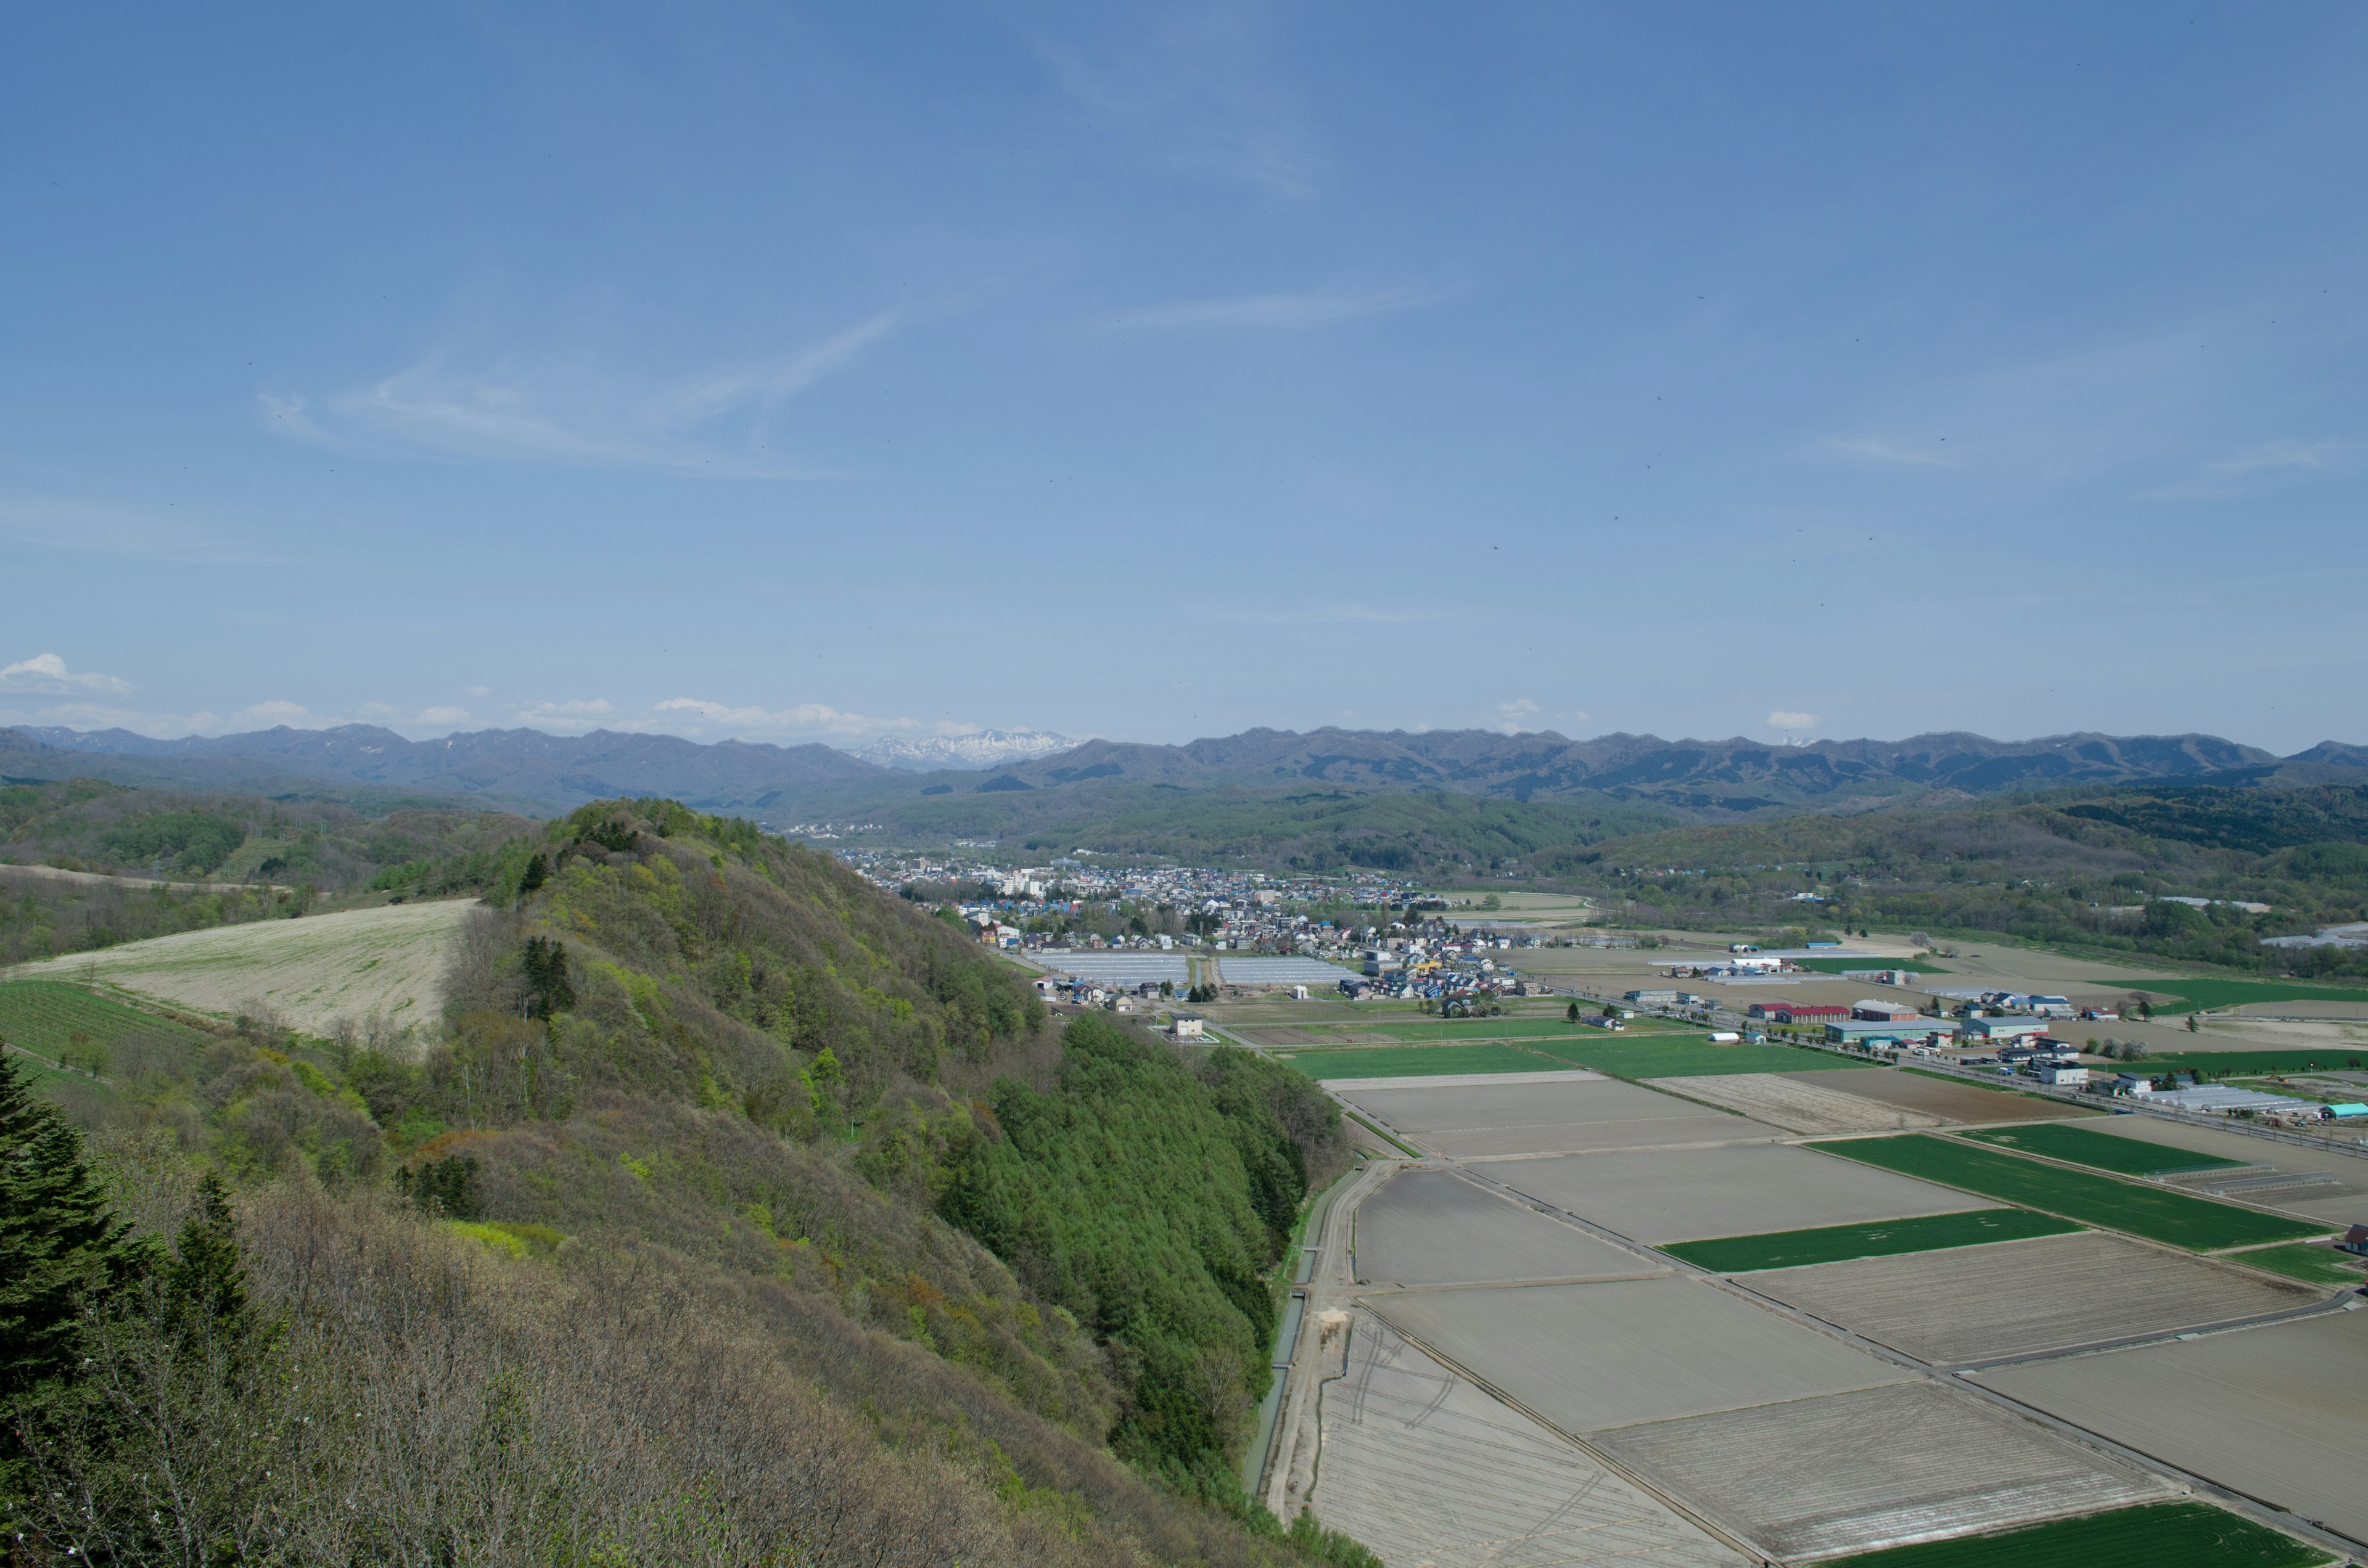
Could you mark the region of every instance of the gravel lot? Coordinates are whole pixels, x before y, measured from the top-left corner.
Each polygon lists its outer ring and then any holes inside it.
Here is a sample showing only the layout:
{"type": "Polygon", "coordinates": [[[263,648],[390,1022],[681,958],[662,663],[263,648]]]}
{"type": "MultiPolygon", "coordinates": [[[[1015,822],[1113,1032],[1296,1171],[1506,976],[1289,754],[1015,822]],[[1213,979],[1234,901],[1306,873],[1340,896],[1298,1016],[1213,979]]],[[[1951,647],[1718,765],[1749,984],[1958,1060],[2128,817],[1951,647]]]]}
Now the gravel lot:
{"type": "Polygon", "coordinates": [[[257,998],[268,1004],[295,1028],[322,1033],[342,1017],[359,1022],[375,1013],[400,1022],[433,1020],[441,1009],[446,957],[452,937],[474,900],[453,900],[386,906],[287,920],[271,920],[178,934],[22,966],[11,978],[96,980],[212,1014],[230,1016],[257,998]]]}
{"type": "Polygon", "coordinates": [[[1987,1199],[1788,1145],[1754,1143],[1697,1149],[1593,1153],[1492,1165],[1488,1174],[1516,1189],[1636,1240],[1658,1243],[1812,1228],[1992,1207],[1987,1199]]]}
{"type": "Polygon", "coordinates": [[[1744,1560],[1545,1427],[1499,1403],[1414,1348],[1371,1312],[1355,1316],[1346,1376],[1325,1390],[1322,1416],[1323,1465],[1310,1504],[1326,1527],[1346,1531],[1395,1568],[1557,1568],[1565,1564],[1671,1564],[1685,1568],[1720,1568],[1744,1560]]]}
{"type": "Polygon", "coordinates": [[[1690,1509],[1773,1555],[1789,1558],[1862,1551],[1985,1530],[2066,1513],[2168,1499],[2174,1489],[2143,1473],[2109,1461],[2018,1416],[1929,1381],[1599,1433],[1590,1440],[1690,1509]]]}
{"type": "Polygon", "coordinates": [[[2353,1311],[2300,1322],[2103,1354],[2022,1365],[1981,1375],[1984,1385],[2191,1471],[2325,1522],[2354,1539],[2368,1539],[2368,1311],[2353,1311]]]}
{"type": "Polygon", "coordinates": [[[1816,1080],[1845,1079],[1857,1074],[1821,1074],[1800,1076],[1771,1074],[1748,1074],[1645,1081],[1648,1084],[1705,1101],[1792,1132],[1807,1134],[1917,1130],[1942,1125],[1941,1118],[1848,1093],[1816,1080]]]}
{"type": "Polygon", "coordinates": [[[1344,1090],[1344,1097],[1399,1130],[1423,1147],[1457,1159],[1590,1149],[1655,1147],[1741,1139],[1774,1139],[1780,1130],[1614,1079],[1595,1077],[1576,1080],[1557,1074],[1550,1081],[1506,1080],[1446,1087],[1366,1088],[1344,1090]]]}
{"type": "Polygon", "coordinates": [[[1624,1277],[1661,1271],[1647,1260],[1442,1170],[1403,1170],[1358,1207],[1354,1218],[1354,1258],[1360,1281],[1412,1285],[1624,1277]]]}
{"type": "Polygon", "coordinates": [[[1911,1374],[1693,1278],[1668,1278],[1622,1282],[1424,1291],[1369,1298],[1365,1305],[1565,1430],[1586,1432],[1901,1381],[1911,1374]]]}
{"type": "Polygon", "coordinates": [[[2103,1233],[2086,1232],[1928,1253],[1861,1259],[1752,1274],[1748,1288],[1929,1362],[1944,1365],[2051,1351],[2129,1335],[2170,1331],[2303,1307],[2325,1299],[2330,1292],[2162,1250],[2103,1233]]]}
{"type": "Polygon", "coordinates": [[[1971,1124],[2090,1118],[2097,1113],[2056,1102],[1892,1068],[1882,1068],[1850,1074],[1846,1078],[1824,1074],[1787,1074],[1800,1080],[1956,1122],[1971,1124]]]}

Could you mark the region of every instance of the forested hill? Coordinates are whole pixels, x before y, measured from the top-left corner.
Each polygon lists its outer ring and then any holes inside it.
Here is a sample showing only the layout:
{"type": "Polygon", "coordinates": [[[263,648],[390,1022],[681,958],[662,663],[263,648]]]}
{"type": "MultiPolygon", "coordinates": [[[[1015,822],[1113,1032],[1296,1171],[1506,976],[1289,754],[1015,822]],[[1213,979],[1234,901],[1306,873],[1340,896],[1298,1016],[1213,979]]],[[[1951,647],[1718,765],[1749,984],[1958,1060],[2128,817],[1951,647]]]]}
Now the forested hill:
{"type": "MultiPolygon", "coordinates": [[[[744,824],[649,800],[597,803],[529,835],[456,955],[448,1014],[417,1038],[303,1039],[257,1012],[211,1036],[174,1024],[76,1026],[105,1041],[97,1079],[45,1070],[44,1085],[112,1153],[119,1203],[183,1256],[183,1265],[90,1265],[103,1303],[36,1389],[0,1385],[0,1401],[40,1403],[0,1444],[36,1481],[0,1500],[52,1539],[89,1525],[41,1498],[87,1497],[124,1561],[157,1525],[154,1449],[238,1407],[246,1437],[165,1524],[253,1554],[384,1561],[392,1538],[450,1540],[452,1557],[657,1561],[688,1534],[719,1545],[704,1561],[1025,1563],[1368,1562],[1353,1543],[1263,1517],[1234,1479],[1278,1313],[1278,1264],[1302,1198],[1346,1163],[1337,1112],[1304,1080],[1242,1051],[1180,1053],[1098,1014],[1057,1025],[1018,977],[957,927],[744,824]],[[187,1403],[129,1433],[77,1389],[176,1353],[190,1311],[171,1290],[222,1228],[185,1195],[199,1168],[226,1178],[259,1310],[287,1324],[268,1345],[208,1363],[187,1403]],[[308,1506],[323,1489],[370,1499],[357,1513],[308,1506]]],[[[52,1018],[63,1001],[0,989],[0,1017],[52,1018]]]]}

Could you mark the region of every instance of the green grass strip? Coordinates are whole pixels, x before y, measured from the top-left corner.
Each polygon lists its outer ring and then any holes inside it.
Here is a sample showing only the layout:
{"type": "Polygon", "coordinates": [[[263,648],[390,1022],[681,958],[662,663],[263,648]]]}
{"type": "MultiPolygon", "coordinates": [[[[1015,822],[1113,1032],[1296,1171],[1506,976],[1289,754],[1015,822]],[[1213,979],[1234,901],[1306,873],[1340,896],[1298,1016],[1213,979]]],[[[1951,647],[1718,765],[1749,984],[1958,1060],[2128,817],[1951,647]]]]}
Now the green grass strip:
{"type": "Polygon", "coordinates": [[[2325,1246],[2296,1244],[2250,1251],[2233,1256],[2229,1260],[2310,1283],[2325,1285],[2361,1284],[2363,1279],[2363,1267],[2368,1267],[2368,1261],[2325,1246]]]}
{"type": "Polygon", "coordinates": [[[2354,1068],[2368,1060],[2368,1054],[2355,1048],[2247,1051],[2206,1051],[2175,1052],[2145,1058],[2135,1064],[2137,1070],[2158,1075],[2175,1071],[2191,1072],[2210,1078],[2354,1068]]]}
{"type": "Polygon", "coordinates": [[[1838,976],[1850,971],[1869,971],[1882,970],[1893,970],[1917,973],[1937,974],[1952,972],[1943,966],[1909,960],[1856,958],[1850,959],[1809,958],[1791,960],[1796,968],[1820,973],[1838,976]]]}
{"type": "Polygon", "coordinates": [[[2245,1162],[2165,1146],[2068,1124],[2035,1123],[2021,1127],[1965,1132],[1961,1135],[1987,1143],[2124,1175],[2145,1176],[2158,1172],[2183,1171],[2241,1166],[2245,1162]]]}
{"type": "Polygon", "coordinates": [[[1705,1268],[1729,1274],[1959,1247],[2080,1231],[2082,1227],[2069,1221],[2019,1209],[2006,1208],[1885,1221],[1679,1243],[1658,1249],[1705,1268]]]}
{"type": "Polygon", "coordinates": [[[2090,982],[2085,983],[2110,988],[2120,994],[2135,991],[2175,996],[2181,1003],[2157,1006],[2156,1011],[2165,1013],[2283,1001],[2334,1001],[2368,1002],[2368,987],[2333,985],[2278,981],[2255,981],[2205,977],[2158,977],[2131,981],[2090,982]]]}
{"type": "Polygon", "coordinates": [[[1848,1557],[1827,1564],[1825,1568],[2304,1568],[2332,1561],[2331,1554],[2256,1522],[2204,1503],[2186,1501],[2144,1506],[2048,1522],[2000,1533],[1920,1543],[1848,1557]]]}
{"type": "Polygon", "coordinates": [[[1598,1033],[1592,1039],[1537,1042],[1533,1048],[1560,1059],[1565,1064],[1582,1066],[1623,1078],[1637,1079],[1773,1073],[1788,1074],[1873,1067],[1876,1063],[1783,1045],[1712,1045],[1703,1035],[1641,1039],[1598,1033]]]}
{"type": "Polygon", "coordinates": [[[2328,1226],[2271,1215],[2103,1176],[2071,1170],[1927,1134],[1908,1134],[1806,1144],[1820,1152],[2198,1252],[2248,1244],[2301,1239],[2324,1233],[2328,1226]]]}

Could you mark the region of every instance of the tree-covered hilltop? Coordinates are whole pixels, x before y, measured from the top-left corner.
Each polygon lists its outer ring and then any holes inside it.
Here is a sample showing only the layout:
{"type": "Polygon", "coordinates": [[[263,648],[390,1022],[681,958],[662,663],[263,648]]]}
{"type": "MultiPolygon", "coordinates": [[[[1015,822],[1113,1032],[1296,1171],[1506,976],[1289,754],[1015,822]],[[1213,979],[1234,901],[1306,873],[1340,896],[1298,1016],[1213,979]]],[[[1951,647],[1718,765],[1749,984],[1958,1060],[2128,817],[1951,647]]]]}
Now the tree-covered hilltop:
{"type": "Polygon", "coordinates": [[[1019,977],[956,927],[863,881],[826,857],[666,801],[602,801],[519,838],[455,955],[448,1014],[421,1036],[310,1040],[256,1010],[216,1032],[165,1028],[100,1076],[36,1063],[40,1090],[89,1130],[145,1264],[86,1271],[76,1371],[55,1362],[8,1411],[7,1528],[103,1561],[148,1561],[165,1528],[197,1544],[189,1560],[518,1557],[568,1561],[700,1562],[1360,1563],[1361,1551],[1302,1521],[1288,1532],[1250,1506],[1233,1475],[1275,1324],[1275,1265],[1302,1197],[1346,1158],[1337,1119],[1307,1085],[1237,1051],[1188,1058],[1097,1015],[1057,1028],[1019,977]],[[228,1222],[258,1332],[250,1337],[169,1303],[164,1279],[228,1222]],[[204,1485],[160,1497],[157,1444],[209,1443],[237,1413],[238,1442],[210,1449],[204,1485]],[[209,1220],[196,1183],[209,1172],[228,1185],[229,1209],[209,1220]],[[328,1494],[367,1500],[354,1512],[309,1506],[328,1494]]]}

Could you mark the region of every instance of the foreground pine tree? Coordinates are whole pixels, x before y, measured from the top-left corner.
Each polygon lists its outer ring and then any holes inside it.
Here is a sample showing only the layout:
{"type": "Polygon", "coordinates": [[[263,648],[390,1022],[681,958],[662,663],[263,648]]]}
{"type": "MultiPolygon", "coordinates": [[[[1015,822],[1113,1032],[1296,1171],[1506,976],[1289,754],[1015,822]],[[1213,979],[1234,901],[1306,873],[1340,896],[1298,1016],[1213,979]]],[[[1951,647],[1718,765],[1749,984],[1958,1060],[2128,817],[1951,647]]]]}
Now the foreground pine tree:
{"type": "MultiPolygon", "coordinates": [[[[84,1158],[81,1136],[55,1108],[38,1096],[14,1060],[0,1050],[0,1411],[13,1406],[74,1365],[83,1305],[120,1278],[133,1254],[125,1230],[108,1212],[100,1184],[84,1158]]],[[[7,1452],[6,1434],[0,1434],[0,1457],[7,1452]]]]}

